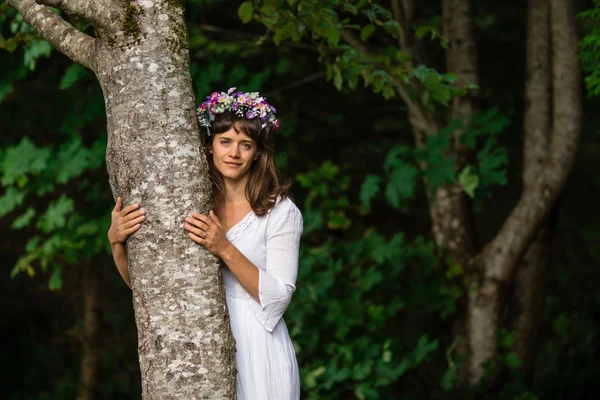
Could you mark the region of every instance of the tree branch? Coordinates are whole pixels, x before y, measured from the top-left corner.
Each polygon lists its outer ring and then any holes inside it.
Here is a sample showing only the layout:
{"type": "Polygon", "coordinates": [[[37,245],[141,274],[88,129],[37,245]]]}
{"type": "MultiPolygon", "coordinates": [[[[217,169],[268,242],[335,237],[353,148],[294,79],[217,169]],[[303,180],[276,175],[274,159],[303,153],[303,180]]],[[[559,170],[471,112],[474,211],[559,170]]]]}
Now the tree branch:
{"type": "Polygon", "coordinates": [[[325,72],[321,71],[315,73],[294,82],[279,89],[264,94],[265,97],[273,97],[278,95],[291,89],[295,88],[313,81],[326,76],[325,72]]]}
{"type": "Polygon", "coordinates": [[[527,190],[534,186],[542,171],[543,163],[547,156],[550,132],[551,89],[550,42],[550,6],[546,0],[530,0],[528,18],[526,81],[525,96],[524,133],[523,176],[523,190],[527,190]]]}
{"type": "Polygon", "coordinates": [[[581,125],[581,101],[580,72],[577,54],[578,44],[573,7],[572,3],[561,0],[551,0],[552,61],[553,106],[553,130],[547,158],[541,170],[542,174],[531,191],[525,192],[509,216],[492,242],[487,245],[483,253],[487,268],[486,277],[491,280],[506,281],[513,275],[517,260],[521,258],[539,228],[542,221],[547,217],[563,189],[574,162],[579,140],[581,125]]]}
{"type": "Polygon", "coordinates": [[[70,15],[80,18],[91,23],[97,29],[101,31],[115,32],[118,27],[118,20],[119,8],[107,0],[35,0],[37,4],[45,5],[59,9],[70,15]]]}
{"type": "MultiPolygon", "coordinates": [[[[427,134],[436,133],[440,128],[436,122],[434,117],[429,115],[416,103],[412,101],[409,93],[403,82],[396,78],[392,77],[393,82],[400,96],[409,109],[409,117],[414,127],[427,134]]],[[[342,30],[341,37],[349,44],[362,53],[367,55],[372,56],[373,52],[361,41],[354,36],[350,30],[342,30]]]]}
{"type": "Polygon", "coordinates": [[[40,35],[57,49],[75,62],[93,70],[95,66],[95,39],[78,30],[64,20],[47,6],[37,4],[34,0],[7,0],[8,4],[15,8],[18,12],[22,14],[25,21],[33,27],[40,35]]]}
{"type": "Polygon", "coordinates": [[[411,56],[410,65],[416,64],[418,65],[422,63],[422,56],[412,39],[414,39],[407,34],[407,31],[412,29],[414,14],[414,6],[411,0],[404,0],[403,5],[399,4],[401,0],[392,0],[391,3],[393,16],[399,25],[397,29],[398,37],[398,44],[403,51],[411,56]]]}

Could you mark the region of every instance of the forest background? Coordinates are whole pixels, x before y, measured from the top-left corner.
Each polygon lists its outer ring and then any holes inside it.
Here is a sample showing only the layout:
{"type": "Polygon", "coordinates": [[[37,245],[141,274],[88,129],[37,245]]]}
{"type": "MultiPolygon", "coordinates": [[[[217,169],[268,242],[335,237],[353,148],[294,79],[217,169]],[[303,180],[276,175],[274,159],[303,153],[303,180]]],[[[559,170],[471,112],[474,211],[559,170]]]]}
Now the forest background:
{"type": "MultiPolygon", "coordinates": [[[[324,57],[318,36],[297,42],[265,33],[270,21],[254,19],[242,2],[225,0],[186,1],[192,75],[197,102],[210,92],[235,86],[244,91],[260,91],[278,110],[282,126],[276,139],[279,169],[295,180],[292,195],[306,218],[297,291],[285,318],[298,353],[305,399],[429,399],[462,398],[491,391],[489,385],[457,390],[459,360],[452,334],[452,319],[468,289],[460,278],[463,269],[448,259],[433,241],[425,187],[417,178],[418,150],[410,163],[401,157],[414,144],[406,108],[375,74],[369,86],[353,83],[352,73],[324,57]]],[[[106,123],[103,97],[95,76],[57,52],[32,32],[6,4],[0,5],[0,144],[0,236],[1,334],[5,343],[4,390],[9,399],[70,399],[74,398],[139,399],[140,380],[131,294],[113,265],[106,236],[113,204],[104,162],[106,123]],[[93,388],[82,392],[84,381],[93,388]]],[[[499,330],[497,368],[486,367],[486,376],[497,376],[493,390],[500,398],[585,399],[598,397],[600,298],[595,285],[600,254],[600,222],[596,205],[600,183],[593,168],[600,145],[595,111],[599,104],[589,89],[584,96],[581,142],[572,174],[553,214],[550,268],[544,272],[543,316],[537,336],[533,374],[529,375],[511,349],[515,336],[510,330],[499,330]]],[[[446,142],[442,133],[424,147],[438,159],[439,173],[427,176],[445,183],[457,180],[474,199],[476,228],[482,244],[493,237],[519,197],[521,189],[527,13],[527,1],[474,1],[473,14],[479,66],[479,139],[475,150],[493,163],[472,174],[460,174],[442,163],[446,142]]],[[[433,65],[443,65],[444,37],[440,35],[441,2],[428,0],[419,9],[419,29],[413,32],[429,52],[433,65]]],[[[393,24],[383,22],[361,26],[355,36],[385,48],[393,24]]],[[[438,78],[437,102],[443,105],[452,77],[438,78]]],[[[596,34],[586,15],[578,19],[581,37],[596,34]]],[[[333,30],[318,33],[336,44],[341,36],[333,30]]],[[[580,1],[576,8],[579,14],[599,3],[580,1]]],[[[582,56],[584,72],[593,74],[586,57],[582,56]]],[[[433,71],[420,69],[424,83],[433,71]]]]}

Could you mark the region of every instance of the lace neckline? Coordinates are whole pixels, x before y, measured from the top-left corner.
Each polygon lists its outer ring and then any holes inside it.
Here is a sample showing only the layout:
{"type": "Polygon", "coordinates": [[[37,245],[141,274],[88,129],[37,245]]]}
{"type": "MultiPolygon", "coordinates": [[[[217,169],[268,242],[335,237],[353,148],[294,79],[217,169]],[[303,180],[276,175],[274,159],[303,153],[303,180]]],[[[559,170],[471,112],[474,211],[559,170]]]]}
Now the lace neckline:
{"type": "Polygon", "coordinates": [[[253,210],[250,210],[242,219],[228,230],[226,234],[227,239],[231,242],[235,240],[255,221],[257,217],[253,210]]]}

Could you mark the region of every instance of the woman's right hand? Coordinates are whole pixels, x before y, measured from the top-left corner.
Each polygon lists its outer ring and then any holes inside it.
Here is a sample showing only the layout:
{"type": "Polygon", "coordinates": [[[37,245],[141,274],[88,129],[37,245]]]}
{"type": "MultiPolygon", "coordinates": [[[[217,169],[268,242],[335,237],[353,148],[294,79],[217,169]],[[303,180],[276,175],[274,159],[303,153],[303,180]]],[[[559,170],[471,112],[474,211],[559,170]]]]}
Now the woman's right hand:
{"type": "Polygon", "coordinates": [[[145,215],[146,211],[142,209],[138,209],[140,204],[134,204],[121,209],[123,204],[121,197],[118,197],[114,208],[111,214],[111,225],[108,232],[108,239],[111,245],[122,243],[133,233],[137,231],[141,227],[141,223],[146,219],[145,215]]]}

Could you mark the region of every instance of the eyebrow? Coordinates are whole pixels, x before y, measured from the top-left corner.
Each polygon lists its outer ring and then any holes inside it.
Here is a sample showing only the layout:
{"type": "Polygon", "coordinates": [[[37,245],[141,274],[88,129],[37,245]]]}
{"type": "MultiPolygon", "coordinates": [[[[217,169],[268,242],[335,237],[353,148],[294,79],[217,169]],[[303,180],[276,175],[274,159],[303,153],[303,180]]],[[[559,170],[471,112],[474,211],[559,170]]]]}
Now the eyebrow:
{"type": "MultiPolygon", "coordinates": [[[[241,140],[240,143],[244,143],[253,144],[255,143],[253,141],[244,139],[245,140],[241,140]]],[[[233,139],[225,136],[221,137],[221,140],[224,139],[228,140],[233,141],[233,139]]]]}

